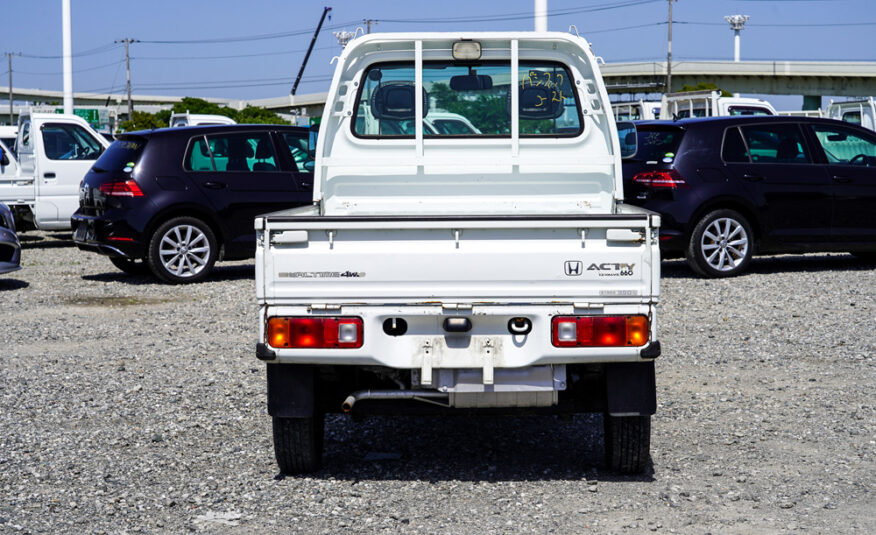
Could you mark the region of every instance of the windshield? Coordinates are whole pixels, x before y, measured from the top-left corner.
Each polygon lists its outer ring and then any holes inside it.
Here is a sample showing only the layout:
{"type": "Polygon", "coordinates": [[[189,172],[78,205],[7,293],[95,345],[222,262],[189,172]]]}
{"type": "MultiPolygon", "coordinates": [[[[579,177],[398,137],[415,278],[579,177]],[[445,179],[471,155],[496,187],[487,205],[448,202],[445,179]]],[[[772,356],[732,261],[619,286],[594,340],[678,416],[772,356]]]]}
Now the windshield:
{"type": "Polygon", "coordinates": [[[637,144],[634,159],[639,161],[652,162],[660,162],[667,158],[671,160],[675,158],[683,136],[684,131],[678,127],[657,125],[640,124],[637,125],[637,144]]]}
{"type": "Polygon", "coordinates": [[[104,153],[100,157],[94,165],[95,169],[101,171],[121,171],[130,172],[136,164],[141,156],[146,143],[145,139],[123,139],[114,141],[104,153]]]}
{"type": "MultiPolygon", "coordinates": [[[[459,65],[449,61],[423,63],[423,103],[424,137],[453,136],[511,136],[510,62],[505,61],[486,61],[476,66],[459,65]]],[[[569,71],[559,63],[540,61],[521,61],[514,80],[519,90],[519,132],[521,136],[544,136],[577,135],[582,129],[578,102],[569,71]]],[[[373,64],[365,72],[352,124],[354,133],[361,137],[414,137],[415,69],[411,61],[373,64]]]]}

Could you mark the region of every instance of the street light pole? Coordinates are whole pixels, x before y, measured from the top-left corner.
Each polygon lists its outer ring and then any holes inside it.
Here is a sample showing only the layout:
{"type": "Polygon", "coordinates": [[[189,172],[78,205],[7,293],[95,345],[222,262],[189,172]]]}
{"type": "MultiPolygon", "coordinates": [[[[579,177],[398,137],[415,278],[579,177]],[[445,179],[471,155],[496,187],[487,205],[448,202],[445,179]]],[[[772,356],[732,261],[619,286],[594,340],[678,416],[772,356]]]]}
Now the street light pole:
{"type": "Polygon", "coordinates": [[[750,17],[746,15],[734,15],[730,16],[725,16],[724,19],[729,23],[731,28],[734,32],[734,62],[740,62],[740,33],[742,29],[744,29],[745,24],[749,19],[750,17]]]}
{"type": "Polygon", "coordinates": [[[8,60],[9,88],[8,92],[9,100],[9,124],[14,125],[13,99],[13,95],[12,56],[21,56],[21,53],[14,53],[6,52],[5,55],[7,56],[8,60]]]}

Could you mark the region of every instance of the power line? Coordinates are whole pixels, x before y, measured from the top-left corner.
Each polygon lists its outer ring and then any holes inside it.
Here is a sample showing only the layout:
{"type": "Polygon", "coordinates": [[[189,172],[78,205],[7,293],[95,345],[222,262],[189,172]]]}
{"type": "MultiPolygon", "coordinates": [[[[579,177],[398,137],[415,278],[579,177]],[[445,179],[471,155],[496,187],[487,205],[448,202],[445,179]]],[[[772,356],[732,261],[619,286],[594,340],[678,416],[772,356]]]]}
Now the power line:
{"type": "MultiPolygon", "coordinates": [[[[227,59],[251,57],[256,57],[282,55],[288,55],[306,52],[306,49],[300,49],[298,50],[293,50],[272,52],[254,53],[230,55],[215,55],[193,56],[133,56],[132,59],[141,60],[183,60],[206,59],[227,59]]],[[[322,50],[336,49],[336,46],[314,48],[315,51],[322,50]]]]}
{"type": "MultiPolygon", "coordinates": [[[[123,60],[119,60],[114,62],[92,67],[74,70],[73,73],[78,73],[85,72],[102,69],[108,67],[115,66],[125,62],[123,60]]],[[[59,75],[64,73],[62,71],[40,72],[36,72],[24,71],[16,70],[15,72],[20,74],[35,75],[59,75]]]]}
{"type": "MultiPolygon", "coordinates": [[[[104,53],[119,48],[119,46],[115,44],[105,44],[95,48],[72,54],[71,57],[81,57],[104,53]]],[[[44,55],[22,54],[22,57],[32,59],[62,59],[63,55],[44,55]]]]}

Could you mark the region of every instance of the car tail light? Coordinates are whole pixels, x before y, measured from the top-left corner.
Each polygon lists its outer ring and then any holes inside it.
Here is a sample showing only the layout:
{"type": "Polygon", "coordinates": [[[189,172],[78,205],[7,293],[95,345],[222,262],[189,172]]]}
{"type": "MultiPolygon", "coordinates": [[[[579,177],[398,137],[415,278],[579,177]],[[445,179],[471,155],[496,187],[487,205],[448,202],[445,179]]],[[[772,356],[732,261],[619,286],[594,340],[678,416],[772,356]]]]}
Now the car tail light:
{"type": "Polygon", "coordinates": [[[648,342],[649,336],[649,322],[647,317],[643,315],[633,315],[629,316],[560,316],[552,318],[552,344],[556,347],[606,347],[641,346],[648,342]]]}
{"type": "Polygon", "coordinates": [[[107,196],[132,197],[141,197],[145,195],[134,180],[126,180],[128,181],[108,182],[99,185],[99,191],[107,196]]]}
{"type": "Polygon", "coordinates": [[[355,317],[273,317],[268,320],[267,329],[267,342],[271,347],[280,348],[360,348],[363,343],[363,322],[361,318],[355,317]]]}
{"type": "Polygon", "coordinates": [[[686,189],[690,187],[682,176],[674,169],[664,170],[647,171],[638,173],[633,177],[632,181],[647,187],[658,188],[664,188],[677,189],[681,188],[686,189]]]}

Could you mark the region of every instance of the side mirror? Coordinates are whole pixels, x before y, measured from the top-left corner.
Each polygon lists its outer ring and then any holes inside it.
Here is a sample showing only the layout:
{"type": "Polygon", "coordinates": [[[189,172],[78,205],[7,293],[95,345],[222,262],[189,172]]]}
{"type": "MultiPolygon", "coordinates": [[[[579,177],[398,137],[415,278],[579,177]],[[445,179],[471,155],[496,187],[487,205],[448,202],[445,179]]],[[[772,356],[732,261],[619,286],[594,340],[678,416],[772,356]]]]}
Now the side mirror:
{"type": "Polygon", "coordinates": [[[303,165],[304,169],[309,173],[313,173],[315,168],[315,162],[312,160],[307,160],[303,165]]]}
{"type": "Polygon", "coordinates": [[[9,165],[9,160],[5,151],[3,147],[1,145],[0,148],[0,165],[9,165]]]}
{"type": "Polygon", "coordinates": [[[637,132],[635,124],[632,122],[617,122],[617,128],[620,145],[621,157],[624,159],[633,157],[637,151],[637,132]]]}

